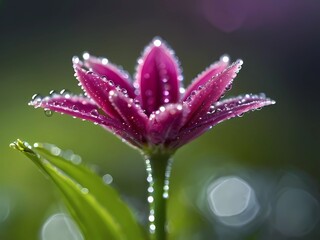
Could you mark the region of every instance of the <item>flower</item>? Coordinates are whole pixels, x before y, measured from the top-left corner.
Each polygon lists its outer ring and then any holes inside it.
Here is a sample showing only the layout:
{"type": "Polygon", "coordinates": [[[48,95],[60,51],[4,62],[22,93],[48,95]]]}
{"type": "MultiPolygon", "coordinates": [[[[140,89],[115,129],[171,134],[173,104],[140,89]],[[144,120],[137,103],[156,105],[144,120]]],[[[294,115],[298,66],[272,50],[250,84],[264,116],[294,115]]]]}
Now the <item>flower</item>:
{"type": "Polygon", "coordinates": [[[146,152],[172,152],[202,134],[215,125],[226,120],[243,114],[251,110],[255,110],[267,105],[274,104],[273,100],[266,98],[264,94],[256,95],[249,94],[224,100],[220,100],[231,87],[233,80],[242,66],[242,59],[230,64],[228,56],[223,56],[220,60],[210,66],[203,72],[197,76],[186,90],[182,87],[182,77],[179,63],[171,49],[159,38],[155,38],[145,49],[138,61],[134,83],[130,78],[128,73],[111,63],[105,58],[96,58],[84,52],[82,61],[77,57],[72,58],[76,77],[85,94],[86,95],[75,95],[64,92],[58,94],[53,92],[50,96],[42,98],[37,95],[28,103],[36,108],[40,107],[48,111],[53,111],[68,114],[81,119],[88,120],[100,125],[130,144],[146,152]]]}

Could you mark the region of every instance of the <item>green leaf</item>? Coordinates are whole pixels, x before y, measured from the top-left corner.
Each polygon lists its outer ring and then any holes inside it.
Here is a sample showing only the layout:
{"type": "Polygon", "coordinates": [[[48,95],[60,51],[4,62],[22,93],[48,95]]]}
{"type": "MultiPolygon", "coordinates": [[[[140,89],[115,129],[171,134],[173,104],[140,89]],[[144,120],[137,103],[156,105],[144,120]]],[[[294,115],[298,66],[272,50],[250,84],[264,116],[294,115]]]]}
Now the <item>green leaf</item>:
{"type": "Polygon", "coordinates": [[[70,151],[63,151],[54,145],[45,143],[35,143],[33,147],[27,143],[19,140],[9,145],[23,153],[37,165],[56,185],[60,190],[70,213],[77,223],[86,239],[109,239],[120,240],[133,239],[137,240],[141,239],[145,239],[139,225],[134,218],[129,208],[120,198],[119,194],[112,188],[104,183],[102,179],[85,166],[80,163],[82,158],[70,151]]]}

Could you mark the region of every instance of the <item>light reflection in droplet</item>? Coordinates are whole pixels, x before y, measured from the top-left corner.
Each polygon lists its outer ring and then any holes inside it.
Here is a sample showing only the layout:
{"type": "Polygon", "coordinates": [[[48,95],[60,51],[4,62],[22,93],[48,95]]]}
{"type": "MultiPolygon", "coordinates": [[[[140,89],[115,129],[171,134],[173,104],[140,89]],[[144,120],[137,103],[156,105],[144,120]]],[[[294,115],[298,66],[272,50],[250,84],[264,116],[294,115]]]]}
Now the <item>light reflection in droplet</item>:
{"type": "Polygon", "coordinates": [[[78,240],[82,240],[84,239],[82,235],[77,226],[69,216],[63,213],[59,213],[49,217],[44,224],[41,231],[41,240],[54,240],[59,239],[78,240]]]}
{"type": "Polygon", "coordinates": [[[207,195],[207,199],[211,210],[217,219],[219,221],[226,225],[231,226],[243,226],[247,224],[253,220],[259,211],[260,207],[256,199],[254,191],[249,184],[242,179],[234,176],[220,178],[212,183],[208,188],[207,195]]]}
{"type": "Polygon", "coordinates": [[[284,235],[290,237],[300,237],[305,235],[313,229],[319,218],[319,203],[316,198],[306,191],[301,189],[295,188],[287,188],[280,194],[275,204],[274,211],[274,225],[276,229],[284,235]]]}

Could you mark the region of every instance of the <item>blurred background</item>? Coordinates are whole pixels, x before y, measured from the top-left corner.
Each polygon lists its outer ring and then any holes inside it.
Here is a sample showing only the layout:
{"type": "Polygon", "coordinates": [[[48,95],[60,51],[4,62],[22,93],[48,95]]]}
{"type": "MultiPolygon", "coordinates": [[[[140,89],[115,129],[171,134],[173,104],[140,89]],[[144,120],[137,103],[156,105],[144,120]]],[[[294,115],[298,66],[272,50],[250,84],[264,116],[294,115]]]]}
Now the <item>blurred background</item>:
{"type": "MultiPolygon", "coordinates": [[[[75,93],[81,92],[74,77],[71,62],[72,56],[88,51],[93,55],[104,56],[133,74],[137,59],[144,47],[155,36],[162,36],[175,51],[182,64],[185,87],[201,71],[225,53],[229,54],[232,60],[244,59],[244,66],[226,97],[247,93],[265,93],[278,104],[223,123],[177,152],[172,171],[169,207],[169,225],[170,239],[194,240],[199,239],[320,239],[319,207],[320,161],[319,153],[320,135],[319,80],[320,38],[320,1],[300,0],[178,0],[148,1],[68,0],[44,1],[0,0],[0,74],[1,86],[0,183],[0,239],[59,239],[45,236],[43,226],[53,214],[61,212],[61,204],[55,187],[25,157],[9,148],[9,143],[18,138],[31,142],[51,142],[64,149],[71,149],[82,157],[83,162],[93,166],[106,180],[120,191],[122,196],[134,209],[142,224],[146,223],[147,216],[146,193],[147,186],[144,164],[138,152],[125,145],[114,136],[95,125],[58,114],[47,117],[42,110],[30,108],[27,104],[33,94],[38,93],[45,95],[54,90],[67,89],[75,93]]],[[[73,235],[64,239],[78,239],[73,235]]]]}

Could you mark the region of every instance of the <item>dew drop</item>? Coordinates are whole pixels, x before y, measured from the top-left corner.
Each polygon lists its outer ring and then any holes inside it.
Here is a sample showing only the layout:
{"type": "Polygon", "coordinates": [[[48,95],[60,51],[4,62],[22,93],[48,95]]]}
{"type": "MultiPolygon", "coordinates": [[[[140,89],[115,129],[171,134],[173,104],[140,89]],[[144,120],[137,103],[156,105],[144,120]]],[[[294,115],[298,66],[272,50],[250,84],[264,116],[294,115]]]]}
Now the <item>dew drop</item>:
{"type": "Polygon", "coordinates": [[[150,74],[149,73],[145,73],[144,76],[145,79],[149,79],[150,78],[150,74]]]}
{"type": "Polygon", "coordinates": [[[102,57],[101,62],[103,65],[107,65],[109,61],[108,60],[107,58],[103,58],[102,57]]]}
{"type": "Polygon", "coordinates": [[[90,58],[90,54],[88,52],[84,52],[82,56],[84,60],[88,60],[90,58]]]}
{"type": "Polygon", "coordinates": [[[93,109],[90,113],[91,115],[96,117],[99,116],[99,113],[97,109],[93,109]]]}
{"type": "Polygon", "coordinates": [[[243,117],[244,115],[244,113],[241,113],[236,115],[239,117],[243,117]]]}
{"type": "Polygon", "coordinates": [[[163,78],[162,81],[163,83],[167,83],[168,82],[168,78],[163,78]]]}
{"type": "Polygon", "coordinates": [[[61,95],[65,95],[70,94],[70,93],[71,92],[66,89],[62,89],[60,92],[61,95]]]}
{"type": "Polygon", "coordinates": [[[163,94],[164,96],[168,96],[169,95],[169,91],[164,91],[163,94]]]}
{"type": "Polygon", "coordinates": [[[80,61],[79,57],[75,56],[73,56],[72,61],[74,64],[78,64],[80,61]]]}
{"type": "Polygon", "coordinates": [[[88,188],[82,188],[81,191],[81,193],[86,194],[90,193],[89,192],[88,188]]]}
{"type": "Polygon", "coordinates": [[[149,219],[150,222],[154,222],[155,218],[155,216],[153,215],[149,215],[148,219],[149,219]]]}
{"type": "Polygon", "coordinates": [[[191,96],[192,96],[196,95],[197,91],[195,90],[191,92],[191,96]]]}
{"type": "Polygon", "coordinates": [[[186,93],[185,92],[185,88],[181,87],[179,89],[180,94],[186,93]]]}
{"type": "Polygon", "coordinates": [[[49,93],[51,96],[57,94],[55,90],[51,90],[49,93]]]}
{"type": "Polygon", "coordinates": [[[35,101],[41,101],[42,97],[42,96],[38,94],[34,94],[32,97],[32,100],[35,101]]]}
{"type": "Polygon", "coordinates": [[[230,60],[228,55],[225,55],[221,56],[220,60],[226,63],[230,62],[228,61],[230,60]]]}
{"type": "Polygon", "coordinates": [[[232,84],[229,84],[225,89],[226,91],[230,91],[232,88],[232,84]]]}
{"type": "Polygon", "coordinates": [[[161,44],[161,40],[157,39],[156,38],[153,42],[154,46],[159,47],[161,44]]]}
{"type": "Polygon", "coordinates": [[[75,105],[73,105],[72,108],[72,110],[77,111],[80,109],[75,105]]]}
{"type": "Polygon", "coordinates": [[[45,108],[44,111],[45,116],[50,117],[53,115],[53,111],[52,111],[49,109],[45,108]]]}
{"type": "Polygon", "coordinates": [[[113,182],[113,178],[110,174],[106,174],[102,177],[104,182],[104,183],[109,184],[111,184],[113,182]]]}

